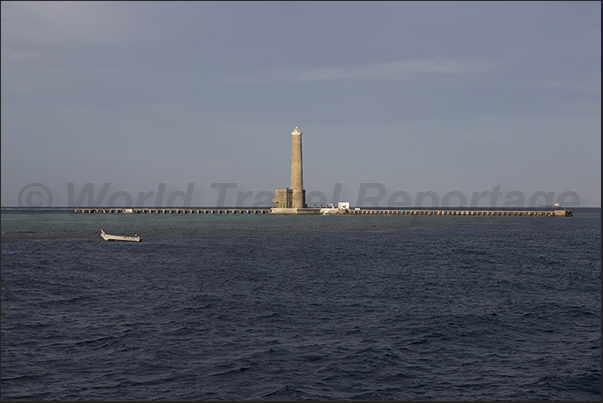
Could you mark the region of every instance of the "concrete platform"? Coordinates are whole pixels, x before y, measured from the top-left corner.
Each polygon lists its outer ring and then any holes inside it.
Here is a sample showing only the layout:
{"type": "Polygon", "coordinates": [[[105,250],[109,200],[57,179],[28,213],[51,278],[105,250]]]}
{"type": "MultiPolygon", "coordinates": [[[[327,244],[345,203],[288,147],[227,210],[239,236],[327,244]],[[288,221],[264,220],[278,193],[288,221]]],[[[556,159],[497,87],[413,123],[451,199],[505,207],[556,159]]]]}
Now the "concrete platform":
{"type": "Polygon", "coordinates": [[[270,214],[293,215],[315,215],[320,214],[320,208],[270,208],[270,214]]]}

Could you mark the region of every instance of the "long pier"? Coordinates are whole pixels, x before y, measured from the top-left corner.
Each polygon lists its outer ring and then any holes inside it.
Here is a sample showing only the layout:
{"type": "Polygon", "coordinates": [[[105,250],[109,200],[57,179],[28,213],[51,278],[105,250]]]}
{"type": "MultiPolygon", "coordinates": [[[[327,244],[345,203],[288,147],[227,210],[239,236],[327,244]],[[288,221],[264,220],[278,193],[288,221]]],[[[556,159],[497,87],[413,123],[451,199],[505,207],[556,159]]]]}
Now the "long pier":
{"type": "Polygon", "coordinates": [[[217,208],[213,209],[189,208],[76,208],[75,213],[109,214],[269,214],[269,209],[243,209],[239,208],[235,209],[221,209],[217,208]]]}
{"type": "MultiPolygon", "coordinates": [[[[450,210],[432,209],[428,210],[420,209],[347,209],[333,214],[362,215],[401,215],[424,216],[507,216],[552,217],[570,217],[573,215],[571,210],[562,209],[552,210],[475,210],[468,209],[458,210],[450,210]]],[[[213,214],[217,215],[224,214],[271,214],[270,209],[254,209],[232,208],[223,209],[217,208],[208,209],[194,208],[76,208],[74,213],[103,214],[213,214]]],[[[318,211],[314,214],[321,214],[318,211]]]]}
{"type": "Polygon", "coordinates": [[[443,210],[364,210],[350,210],[345,214],[366,215],[406,215],[441,216],[519,216],[542,217],[567,217],[573,215],[571,210],[556,210],[552,211],[530,210],[443,210]]]}

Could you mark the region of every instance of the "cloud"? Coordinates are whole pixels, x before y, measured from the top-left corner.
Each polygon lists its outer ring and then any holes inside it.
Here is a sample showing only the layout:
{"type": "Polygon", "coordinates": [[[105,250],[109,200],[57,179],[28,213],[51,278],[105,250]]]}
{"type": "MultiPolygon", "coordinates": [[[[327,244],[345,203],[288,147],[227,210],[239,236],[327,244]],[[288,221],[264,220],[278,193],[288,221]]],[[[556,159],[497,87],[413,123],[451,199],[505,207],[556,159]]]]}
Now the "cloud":
{"type": "Polygon", "coordinates": [[[467,74],[476,74],[485,72],[494,68],[494,62],[485,62],[463,61],[448,59],[441,59],[439,60],[418,60],[400,61],[363,65],[338,67],[312,70],[301,73],[295,77],[299,80],[311,81],[322,80],[336,80],[347,79],[370,80],[402,80],[412,78],[418,75],[467,74]]]}
{"type": "Polygon", "coordinates": [[[584,92],[601,93],[601,87],[600,74],[597,78],[593,79],[591,83],[586,84],[582,83],[575,83],[568,81],[542,81],[529,84],[534,87],[560,91],[584,92]]]}
{"type": "Polygon", "coordinates": [[[31,44],[105,42],[120,42],[127,41],[131,33],[135,32],[138,26],[136,19],[132,17],[127,7],[119,7],[115,2],[59,1],[40,2],[22,1],[18,2],[2,2],[2,44],[10,43],[31,44]]]}
{"type": "Polygon", "coordinates": [[[2,66],[10,62],[32,61],[40,58],[41,54],[38,52],[6,46],[1,46],[1,58],[2,66]]]}

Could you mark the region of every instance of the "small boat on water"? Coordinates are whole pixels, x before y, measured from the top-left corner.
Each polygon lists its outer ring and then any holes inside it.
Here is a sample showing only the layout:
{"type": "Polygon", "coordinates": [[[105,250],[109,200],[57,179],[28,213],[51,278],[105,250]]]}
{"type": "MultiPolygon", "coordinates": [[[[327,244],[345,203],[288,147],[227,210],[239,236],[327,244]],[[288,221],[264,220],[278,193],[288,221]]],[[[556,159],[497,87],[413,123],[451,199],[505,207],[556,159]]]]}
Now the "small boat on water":
{"type": "Polygon", "coordinates": [[[101,228],[101,236],[104,240],[109,241],[117,241],[136,242],[140,242],[141,239],[136,233],[135,236],[130,236],[114,235],[106,234],[101,228]]]}

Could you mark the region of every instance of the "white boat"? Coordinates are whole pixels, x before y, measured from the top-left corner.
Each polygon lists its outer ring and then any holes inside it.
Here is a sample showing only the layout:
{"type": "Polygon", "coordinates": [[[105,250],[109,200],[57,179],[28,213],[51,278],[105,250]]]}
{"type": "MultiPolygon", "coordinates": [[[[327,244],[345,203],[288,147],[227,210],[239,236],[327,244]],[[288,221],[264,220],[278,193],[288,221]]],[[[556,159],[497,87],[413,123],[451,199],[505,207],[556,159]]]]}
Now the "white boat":
{"type": "Polygon", "coordinates": [[[101,228],[101,236],[104,240],[109,241],[119,241],[136,242],[140,242],[141,239],[136,233],[135,236],[130,236],[114,235],[106,234],[101,228]]]}

